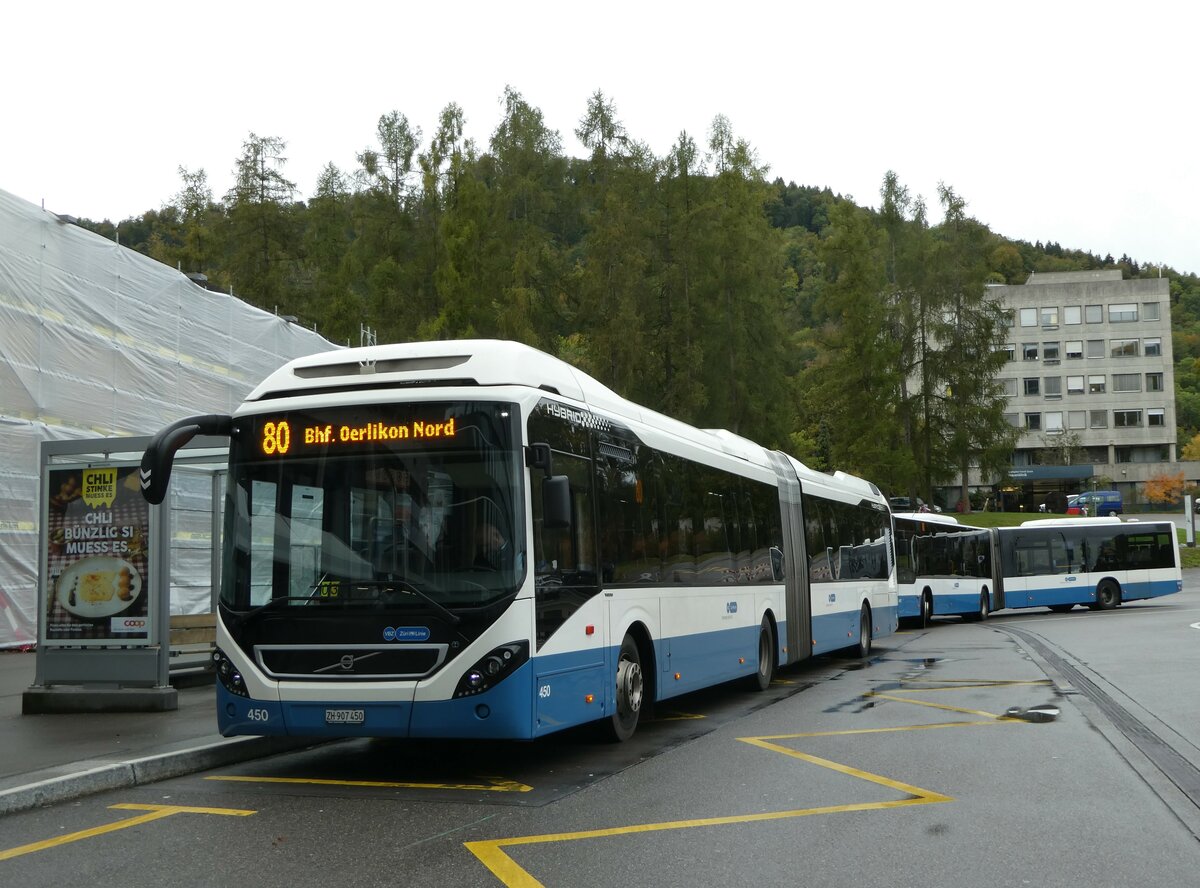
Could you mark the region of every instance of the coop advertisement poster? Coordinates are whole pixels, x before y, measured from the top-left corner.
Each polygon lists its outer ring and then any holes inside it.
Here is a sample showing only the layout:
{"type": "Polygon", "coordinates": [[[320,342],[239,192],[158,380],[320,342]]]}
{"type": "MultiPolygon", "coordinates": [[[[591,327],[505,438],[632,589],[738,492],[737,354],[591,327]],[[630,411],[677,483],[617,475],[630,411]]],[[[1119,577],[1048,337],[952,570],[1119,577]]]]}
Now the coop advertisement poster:
{"type": "Polygon", "coordinates": [[[148,644],[151,638],[147,561],[147,543],[149,539],[149,506],[140,493],[136,466],[51,469],[43,517],[47,529],[44,640],[51,644],[148,644]]]}

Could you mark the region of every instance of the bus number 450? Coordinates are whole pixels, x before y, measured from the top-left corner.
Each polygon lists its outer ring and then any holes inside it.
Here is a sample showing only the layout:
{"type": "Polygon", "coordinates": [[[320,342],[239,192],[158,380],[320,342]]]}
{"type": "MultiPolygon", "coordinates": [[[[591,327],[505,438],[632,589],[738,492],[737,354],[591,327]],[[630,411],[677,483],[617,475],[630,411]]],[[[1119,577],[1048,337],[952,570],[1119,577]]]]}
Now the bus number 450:
{"type": "Polygon", "coordinates": [[[538,689],[538,696],[542,699],[549,698],[551,695],[551,687],[548,683],[544,685],[540,685],[538,689]]]}
{"type": "Polygon", "coordinates": [[[247,710],[246,718],[250,721],[261,722],[265,722],[269,720],[269,713],[267,709],[257,708],[252,708],[247,710]]]}

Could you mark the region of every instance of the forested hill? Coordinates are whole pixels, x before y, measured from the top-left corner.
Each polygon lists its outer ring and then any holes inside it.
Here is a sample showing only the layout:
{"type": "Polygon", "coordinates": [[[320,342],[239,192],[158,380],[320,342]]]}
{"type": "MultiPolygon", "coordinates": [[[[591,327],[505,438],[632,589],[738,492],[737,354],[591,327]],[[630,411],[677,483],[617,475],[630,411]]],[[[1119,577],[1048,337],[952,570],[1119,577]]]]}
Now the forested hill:
{"type": "MultiPolygon", "coordinates": [[[[935,367],[934,356],[889,355],[888,344],[912,332],[932,307],[986,282],[1022,283],[1031,272],[1120,267],[1127,277],[1170,277],[1181,442],[1200,431],[1200,282],[1195,275],[1042,243],[1009,240],[968,215],[969,197],[944,186],[938,196],[945,223],[928,225],[923,200],[910,195],[894,174],[882,171],[879,209],[866,209],[828,190],[772,180],[750,145],[719,116],[701,142],[684,132],[662,157],[625,131],[610,100],[593,94],[575,131],[590,155],[570,158],[538,109],[507,89],[502,120],[484,147],[464,137],[462,109],[448,104],[428,139],[398,111],[378,120],[377,143],[357,151],[351,170],[327,163],[305,201],[288,174],[284,139],[250,134],[234,162],[236,185],[225,195],[213,196],[204,170],[180,169],[181,189],[160,207],[119,223],[82,221],[81,225],[189,273],[205,275],[209,286],[313,326],[331,340],[357,345],[364,325],[382,342],[432,338],[499,337],[525,341],[577,364],[629,398],[703,427],[724,427],[790,451],[814,464],[856,471],[897,489],[922,488],[953,473],[960,456],[933,453],[940,407],[929,401],[920,413],[894,407],[915,359],[935,367]],[[892,434],[876,435],[878,451],[862,451],[858,435],[843,438],[837,411],[895,415],[892,434]],[[855,346],[849,332],[879,344],[858,357],[853,401],[838,404],[836,366],[855,346]]],[[[957,367],[943,354],[936,365],[945,391],[957,367]]],[[[959,380],[955,391],[987,401],[959,380]]]]}

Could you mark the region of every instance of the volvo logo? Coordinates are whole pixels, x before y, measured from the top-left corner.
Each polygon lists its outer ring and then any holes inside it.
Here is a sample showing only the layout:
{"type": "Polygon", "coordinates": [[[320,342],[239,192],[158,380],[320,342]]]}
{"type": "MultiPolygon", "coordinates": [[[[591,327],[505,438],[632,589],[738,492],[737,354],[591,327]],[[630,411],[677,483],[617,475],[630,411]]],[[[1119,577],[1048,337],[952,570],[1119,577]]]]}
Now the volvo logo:
{"type": "Polygon", "coordinates": [[[339,662],[342,670],[349,671],[353,669],[356,658],[352,655],[347,654],[342,657],[339,662]]]}

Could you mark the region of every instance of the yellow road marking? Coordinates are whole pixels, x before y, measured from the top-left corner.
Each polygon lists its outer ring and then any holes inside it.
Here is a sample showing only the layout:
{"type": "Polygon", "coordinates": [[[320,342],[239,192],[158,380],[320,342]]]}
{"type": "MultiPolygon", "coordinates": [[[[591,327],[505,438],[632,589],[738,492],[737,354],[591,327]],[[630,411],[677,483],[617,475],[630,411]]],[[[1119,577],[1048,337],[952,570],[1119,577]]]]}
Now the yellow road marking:
{"type": "Polygon", "coordinates": [[[148,813],[73,833],[0,851],[0,861],[5,860],[124,829],[183,813],[235,816],[250,816],[257,812],[251,810],[163,805],[129,804],[110,805],[111,809],[144,811],[148,813]]]}
{"type": "Polygon", "coordinates": [[[447,790],[509,792],[528,792],[532,790],[530,786],[501,778],[484,777],[489,783],[467,784],[404,782],[392,781],[364,781],[309,778],[269,777],[234,775],[205,776],[205,780],[256,783],[295,784],[374,788],[394,788],[447,790]]]}
{"type": "Polygon", "coordinates": [[[769,740],[822,736],[817,733],[763,737],[739,738],[742,742],[776,752],[904,793],[908,798],[897,800],[825,806],[792,810],[643,824],[566,833],[558,833],[463,843],[489,870],[509,888],[544,888],[541,882],[515,862],[503,849],[507,847],[545,843],[583,840],[662,831],[773,821],[823,814],[890,809],[909,806],[954,801],[951,797],[775,744],[769,740]]]}
{"type": "Polygon", "coordinates": [[[900,702],[971,715],[981,716],[995,719],[1001,716],[983,711],[970,709],[892,695],[873,692],[869,692],[863,696],[900,702]]]}
{"type": "Polygon", "coordinates": [[[678,712],[673,712],[662,716],[656,716],[652,721],[657,722],[662,721],[685,720],[699,720],[707,718],[702,714],[698,714],[678,712]]]}
{"type": "MultiPolygon", "coordinates": [[[[916,805],[951,802],[952,797],[786,747],[772,741],[820,737],[1024,723],[1001,715],[904,697],[871,692],[864,695],[984,717],[984,721],[954,722],[881,728],[858,729],[738,738],[742,742],[813,764],[905,794],[907,798],[899,800],[828,806],[775,812],[642,824],[566,833],[547,834],[463,843],[507,888],[544,888],[543,884],[518,864],[502,849],[517,846],[619,836],[651,832],[788,819],[820,814],[892,809],[916,805]]],[[[1048,685],[1049,681],[998,681],[970,679],[954,681],[954,687],[912,689],[911,694],[935,690],[963,690],[971,688],[995,688],[1019,685],[1048,685]]],[[[950,684],[943,680],[937,684],[950,684]]]]}
{"type": "Polygon", "coordinates": [[[914,688],[911,692],[952,691],[974,688],[997,688],[1017,686],[1046,686],[1052,683],[1048,680],[995,681],[980,679],[965,679],[957,680],[935,679],[903,679],[901,683],[918,684],[931,684],[948,685],[944,687],[914,688]]]}

